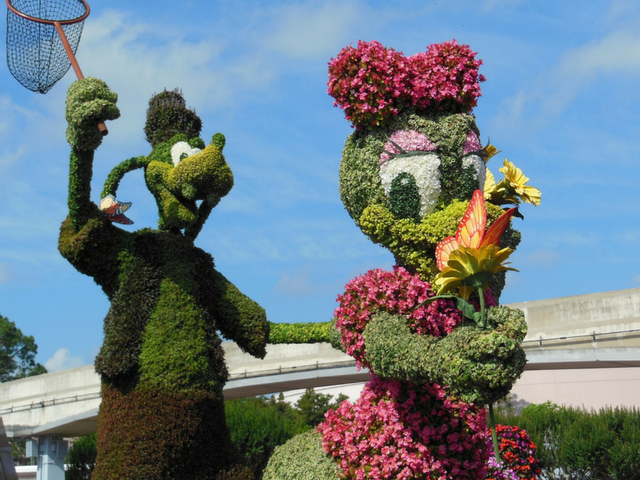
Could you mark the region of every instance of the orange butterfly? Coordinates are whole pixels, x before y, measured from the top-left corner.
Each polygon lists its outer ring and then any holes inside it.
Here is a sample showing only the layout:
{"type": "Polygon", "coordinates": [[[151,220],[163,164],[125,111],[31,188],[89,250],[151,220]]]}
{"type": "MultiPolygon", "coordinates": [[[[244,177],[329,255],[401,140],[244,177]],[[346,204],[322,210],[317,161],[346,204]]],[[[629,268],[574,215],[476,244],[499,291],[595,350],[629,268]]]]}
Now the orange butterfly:
{"type": "Polygon", "coordinates": [[[128,210],[131,206],[131,202],[118,202],[113,195],[109,194],[100,200],[100,209],[106,216],[112,222],[128,225],[134,224],[132,223],[134,222],[124,215],[124,212],[128,210]]]}
{"type": "Polygon", "coordinates": [[[516,208],[512,208],[504,212],[485,233],[486,223],[486,209],[484,195],[480,190],[476,190],[460,223],[457,231],[455,237],[447,237],[438,244],[436,248],[436,254],[437,268],[441,271],[447,266],[451,252],[455,250],[460,246],[477,249],[490,245],[498,245],[502,234],[508,225],[511,218],[516,213],[516,208]]]}

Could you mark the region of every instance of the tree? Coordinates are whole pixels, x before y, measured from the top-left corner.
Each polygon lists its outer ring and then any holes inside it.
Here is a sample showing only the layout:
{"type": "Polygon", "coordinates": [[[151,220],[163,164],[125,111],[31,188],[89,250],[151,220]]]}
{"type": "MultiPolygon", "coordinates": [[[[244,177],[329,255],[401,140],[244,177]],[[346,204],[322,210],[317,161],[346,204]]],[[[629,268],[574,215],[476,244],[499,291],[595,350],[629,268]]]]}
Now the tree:
{"type": "Polygon", "coordinates": [[[244,456],[248,465],[254,473],[256,480],[262,479],[262,473],[274,449],[295,435],[309,428],[309,426],[302,423],[300,417],[292,406],[285,401],[281,393],[278,399],[273,396],[269,398],[262,396],[231,400],[225,402],[226,418],[233,441],[244,456]]]}
{"type": "Polygon", "coordinates": [[[21,331],[15,324],[7,318],[0,315],[0,382],[4,382],[35,375],[43,374],[47,372],[44,366],[36,362],[37,346],[33,336],[24,335],[21,331]]]}
{"type": "Polygon", "coordinates": [[[65,462],[68,467],[65,473],[65,480],[90,480],[92,472],[95,466],[97,451],[96,447],[97,443],[97,433],[92,434],[80,437],[74,441],[70,448],[65,462]]]}
{"type": "Polygon", "coordinates": [[[324,416],[327,411],[331,409],[336,409],[342,402],[348,398],[345,394],[339,394],[335,401],[332,401],[333,396],[329,394],[316,393],[313,388],[308,388],[300,398],[296,404],[299,414],[307,425],[315,426],[324,421],[324,416]]]}

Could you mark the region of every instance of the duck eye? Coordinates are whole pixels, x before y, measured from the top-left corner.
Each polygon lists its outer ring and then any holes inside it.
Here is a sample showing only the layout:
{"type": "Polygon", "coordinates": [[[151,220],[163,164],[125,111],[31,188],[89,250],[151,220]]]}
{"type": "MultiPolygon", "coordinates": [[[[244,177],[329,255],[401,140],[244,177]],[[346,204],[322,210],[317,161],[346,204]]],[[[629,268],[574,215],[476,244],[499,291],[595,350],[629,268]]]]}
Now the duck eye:
{"type": "Polygon", "coordinates": [[[407,218],[417,220],[420,215],[421,200],[419,190],[413,175],[407,172],[402,172],[392,180],[388,197],[389,208],[396,218],[400,219],[407,218]]]}
{"type": "Polygon", "coordinates": [[[196,154],[202,151],[198,148],[192,148],[186,141],[181,141],[173,145],[171,149],[171,155],[172,163],[176,166],[183,160],[188,157],[196,154]]]}
{"type": "Polygon", "coordinates": [[[389,208],[397,218],[412,218],[416,219],[423,218],[436,209],[441,191],[440,180],[440,159],[437,154],[429,152],[421,152],[415,155],[396,157],[380,165],[380,179],[388,200],[389,208]]]}
{"type": "Polygon", "coordinates": [[[470,197],[475,190],[484,190],[484,186],[486,177],[486,168],[484,160],[478,154],[470,154],[462,158],[462,169],[460,177],[461,177],[463,189],[461,193],[464,198],[470,197]]]}

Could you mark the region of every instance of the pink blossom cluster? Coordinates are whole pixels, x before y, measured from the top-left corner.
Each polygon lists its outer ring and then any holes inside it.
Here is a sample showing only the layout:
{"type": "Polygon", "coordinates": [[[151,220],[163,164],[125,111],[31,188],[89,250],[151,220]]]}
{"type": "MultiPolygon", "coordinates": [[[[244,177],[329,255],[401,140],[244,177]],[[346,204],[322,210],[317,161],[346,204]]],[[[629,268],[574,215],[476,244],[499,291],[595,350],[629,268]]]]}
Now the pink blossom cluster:
{"type": "Polygon", "coordinates": [[[391,154],[398,154],[402,152],[397,148],[399,147],[406,152],[422,151],[429,152],[436,150],[437,148],[436,144],[430,140],[426,135],[414,130],[398,130],[392,134],[388,141],[385,143],[384,150],[380,157],[380,163],[384,162],[391,158],[391,154]]]}
{"type": "Polygon", "coordinates": [[[455,104],[460,111],[469,112],[477,105],[477,98],[481,96],[480,83],[485,81],[485,77],[477,72],[482,61],[475,58],[476,53],[471,50],[468,45],[459,45],[455,39],[451,41],[438,44],[433,44],[428,47],[426,52],[419,53],[409,58],[413,73],[411,97],[413,104],[421,108],[427,108],[435,102],[439,108],[444,108],[443,102],[449,103],[448,107],[456,109],[455,104]]]}
{"type": "Polygon", "coordinates": [[[373,270],[353,279],[346,285],[344,294],[339,295],[337,299],[340,303],[334,313],[337,328],[341,332],[342,340],[348,354],[354,357],[359,367],[370,367],[364,358],[365,348],[362,334],[372,315],[379,311],[407,316],[412,332],[423,335],[432,335],[437,337],[451,333],[462,320],[462,315],[451,300],[438,299],[426,305],[419,305],[434,296],[429,283],[420,279],[418,274],[413,275],[403,268],[395,266],[393,271],[373,270]]]}
{"type": "Polygon", "coordinates": [[[482,145],[478,136],[473,130],[470,130],[467,135],[463,148],[463,154],[472,153],[478,152],[482,150],[482,145]]]}
{"type": "Polygon", "coordinates": [[[517,474],[502,462],[497,461],[493,454],[489,459],[487,463],[487,470],[485,480],[520,480],[517,474]]]}
{"type": "Polygon", "coordinates": [[[386,381],[372,375],[372,380],[366,385],[360,397],[354,405],[345,400],[337,409],[327,412],[326,421],[317,427],[323,438],[323,449],[336,459],[347,480],[378,479],[449,479],[473,479],[484,478],[486,462],[489,456],[490,448],[486,431],[486,415],[485,410],[469,404],[454,401],[446,395],[445,390],[436,384],[418,386],[398,381],[386,381]]]}
{"type": "Polygon", "coordinates": [[[348,46],[329,62],[328,93],[335,99],[334,105],[344,109],[347,120],[357,127],[365,125],[380,125],[387,117],[396,115],[407,106],[415,106],[421,109],[452,110],[458,112],[470,112],[477,103],[477,99],[481,94],[479,83],[486,79],[477,72],[482,63],[468,45],[459,45],[455,40],[431,45],[425,51],[407,58],[403,54],[376,41],[359,41],[356,48],[348,46]]]}
{"type": "Polygon", "coordinates": [[[329,72],[328,93],[335,99],[334,106],[340,106],[345,112],[346,118],[355,125],[379,125],[388,116],[397,115],[406,100],[405,92],[410,89],[410,80],[405,58],[402,53],[386,47],[376,41],[367,42],[359,41],[356,49],[350,45],[344,48],[337,57],[329,62],[329,72]]]}

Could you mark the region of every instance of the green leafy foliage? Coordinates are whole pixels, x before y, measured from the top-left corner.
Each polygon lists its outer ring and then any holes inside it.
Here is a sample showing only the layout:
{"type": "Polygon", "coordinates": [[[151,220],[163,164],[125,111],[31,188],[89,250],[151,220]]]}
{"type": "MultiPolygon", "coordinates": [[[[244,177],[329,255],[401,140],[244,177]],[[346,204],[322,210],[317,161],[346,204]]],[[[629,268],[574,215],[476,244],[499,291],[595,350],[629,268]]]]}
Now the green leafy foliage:
{"type": "Polygon", "coordinates": [[[607,408],[590,412],[580,409],[555,405],[548,402],[544,404],[526,406],[520,414],[498,414],[497,422],[503,424],[516,425],[525,430],[538,447],[537,451],[543,476],[551,480],[578,480],[589,478],[608,480],[640,480],[640,410],[636,409],[607,408]]]}
{"type": "Polygon", "coordinates": [[[324,451],[322,447],[322,436],[313,429],[292,438],[285,444],[276,448],[264,472],[263,480],[337,480],[341,472],[336,463],[324,451]]]}
{"type": "Polygon", "coordinates": [[[45,367],[36,362],[37,348],[34,337],[23,334],[16,324],[0,314],[0,382],[4,382],[40,374],[47,373],[45,367]]]}
{"type": "Polygon", "coordinates": [[[65,463],[67,467],[65,473],[65,480],[90,480],[95,464],[96,459],[97,433],[83,436],[75,439],[70,447],[65,463]]]}

